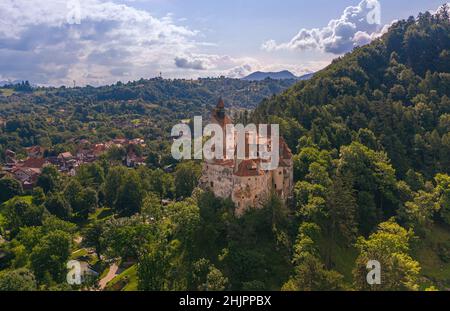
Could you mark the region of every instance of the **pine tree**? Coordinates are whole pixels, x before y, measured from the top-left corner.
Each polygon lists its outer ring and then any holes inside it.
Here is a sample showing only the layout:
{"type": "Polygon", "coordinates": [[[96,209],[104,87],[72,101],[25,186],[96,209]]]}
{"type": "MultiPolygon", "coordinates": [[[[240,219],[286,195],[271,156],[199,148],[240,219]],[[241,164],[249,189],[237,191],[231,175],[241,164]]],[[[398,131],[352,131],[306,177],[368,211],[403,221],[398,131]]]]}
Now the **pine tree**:
{"type": "Polygon", "coordinates": [[[327,199],[327,205],[330,221],[332,237],[337,233],[341,235],[349,242],[354,240],[357,234],[358,225],[356,220],[357,204],[354,192],[350,178],[339,175],[334,178],[334,179],[328,190],[327,199]]]}

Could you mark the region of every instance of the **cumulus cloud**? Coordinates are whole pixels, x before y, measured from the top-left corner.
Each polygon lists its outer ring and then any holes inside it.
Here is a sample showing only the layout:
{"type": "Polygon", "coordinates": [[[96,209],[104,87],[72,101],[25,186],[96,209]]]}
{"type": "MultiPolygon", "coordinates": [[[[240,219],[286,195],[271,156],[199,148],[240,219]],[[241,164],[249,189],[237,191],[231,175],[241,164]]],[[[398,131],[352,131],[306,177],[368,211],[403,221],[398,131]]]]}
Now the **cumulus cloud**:
{"type": "Polygon", "coordinates": [[[214,69],[219,76],[223,76],[237,79],[242,78],[246,76],[255,71],[261,70],[265,70],[266,66],[262,65],[258,60],[250,57],[236,58],[227,55],[223,56],[216,55],[211,59],[211,63],[215,65],[214,69]]]}
{"type": "Polygon", "coordinates": [[[203,60],[199,59],[191,59],[184,57],[176,57],[175,59],[175,63],[178,68],[188,69],[201,70],[205,70],[207,69],[205,64],[203,60]]]}
{"type": "MultiPolygon", "coordinates": [[[[27,79],[34,83],[44,85],[72,85],[74,79],[80,85],[90,84],[95,85],[113,83],[119,80],[125,81],[155,76],[162,72],[164,76],[177,77],[215,76],[222,75],[239,79],[255,71],[275,71],[287,69],[299,75],[303,73],[317,70],[327,64],[280,64],[276,59],[272,62],[267,59],[262,63],[252,57],[235,57],[227,55],[207,54],[201,52],[214,50],[214,43],[198,41],[205,36],[190,27],[179,25],[180,19],[169,15],[157,18],[146,11],[131,6],[132,0],[54,0],[50,1],[30,0],[0,0],[0,71],[2,80],[18,80],[27,79]]],[[[382,33],[381,26],[368,23],[367,18],[370,7],[379,2],[375,0],[364,0],[357,6],[347,8],[339,19],[333,20],[324,28],[303,29],[289,42],[279,44],[272,40],[265,43],[264,48],[268,50],[294,50],[317,49],[337,54],[350,50],[354,46],[368,43],[382,33]]]]}
{"type": "Polygon", "coordinates": [[[114,82],[121,79],[130,78],[148,77],[155,74],[164,68],[173,67],[173,55],[185,53],[196,46],[195,39],[197,32],[186,27],[176,25],[170,15],[158,19],[146,12],[126,5],[100,0],[81,0],[77,1],[55,0],[49,1],[27,0],[1,0],[0,5],[0,69],[2,75],[11,79],[27,79],[39,84],[70,84],[74,79],[80,84],[100,84],[114,82]],[[78,10],[69,4],[80,4],[78,10]]]}
{"type": "MultiPolygon", "coordinates": [[[[28,0],[1,0],[0,5],[0,68],[2,80],[29,80],[33,83],[43,85],[72,85],[74,79],[78,85],[99,85],[113,83],[119,80],[125,81],[154,76],[162,72],[164,76],[173,77],[224,76],[235,78],[240,78],[258,70],[265,70],[268,65],[261,65],[255,58],[201,53],[202,48],[211,47],[213,43],[198,41],[202,36],[196,31],[184,26],[177,25],[177,20],[170,14],[162,18],[156,18],[148,12],[130,6],[126,4],[104,0],[54,0],[50,1],[28,0]]],[[[280,69],[286,68],[280,64],[280,69]]]]}
{"type": "MultiPolygon", "coordinates": [[[[250,64],[244,63],[244,64],[234,67],[226,72],[224,75],[231,78],[237,78],[237,79],[245,77],[252,73],[253,72],[258,70],[256,68],[250,64]]],[[[259,67],[260,66],[256,67],[259,68],[259,67]]]]}
{"type": "Polygon", "coordinates": [[[235,58],[228,55],[190,53],[182,56],[178,56],[174,58],[175,65],[179,68],[190,70],[200,70],[207,71],[209,76],[224,76],[232,78],[241,78],[256,70],[262,68],[261,64],[256,59],[249,57],[235,58]]]}
{"type": "Polygon", "coordinates": [[[174,62],[176,63],[177,67],[197,72],[201,71],[205,73],[203,76],[223,76],[238,79],[242,78],[256,71],[275,72],[284,70],[288,70],[298,76],[310,73],[315,72],[329,65],[330,61],[326,60],[317,60],[303,61],[300,63],[282,63],[274,61],[273,63],[263,62],[251,57],[244,57],[238,58],[227,55],[207,54],[198,54],[192,53],[174,58],[174,62]]]}
{"type": "Polygon", "coordinates": [[[340,18],[331,20],[325,28],[302,29],[288,42],[279,44],[273,40],[269,40],[262,45],[262,48],[268,51],[285,50],[299,50],[299,51],[316,49],[333,54],[342,54],[346,52],[351,51],[354,47],[368,43],[382,34],[382,32],[388,30],[380,25],[380,4],[378,0],[363,0],[356,6],[350,6],[346,8],[340,18]]]}

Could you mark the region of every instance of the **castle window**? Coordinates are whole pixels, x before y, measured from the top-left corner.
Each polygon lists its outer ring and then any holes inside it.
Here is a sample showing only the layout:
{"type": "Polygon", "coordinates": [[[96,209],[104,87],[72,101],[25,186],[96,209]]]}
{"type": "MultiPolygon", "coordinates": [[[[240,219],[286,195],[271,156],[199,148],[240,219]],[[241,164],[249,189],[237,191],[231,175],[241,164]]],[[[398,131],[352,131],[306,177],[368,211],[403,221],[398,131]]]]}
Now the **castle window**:
{"type": "Polygon", "coordinates": [[[274,187],[276,190],[277,188],[277,184],[275,182],[274,187]]]}
{"type": "Polygon", "coordinates": [[[283,173],[280,171],[279,174],[280,175],[283,173]]]}
{"type": "Polygon", "coordinates": [[[214,182],[210,182],[211,189],[212,188],[214,187],[214,182]]]}

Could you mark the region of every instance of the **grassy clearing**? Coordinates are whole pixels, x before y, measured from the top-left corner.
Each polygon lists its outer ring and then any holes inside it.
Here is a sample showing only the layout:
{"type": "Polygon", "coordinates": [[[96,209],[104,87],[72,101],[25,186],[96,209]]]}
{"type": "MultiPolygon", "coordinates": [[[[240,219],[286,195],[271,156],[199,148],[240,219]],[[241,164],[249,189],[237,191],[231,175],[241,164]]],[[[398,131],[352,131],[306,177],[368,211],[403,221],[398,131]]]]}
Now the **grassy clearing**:
{"type": "Polygon", "coordinates": [[[351,284],[353,281],[353,277],[352,272],[354,268],[356,259],[358,255],[358,251],[353,247],[347,248],[349,247],[342,247],[339,245],[334,244],[332,248],[333,248],[332,252],[333,254],[332,259],[335,265],[335,269],[342,274],[343,274],[345,282],[351,284]]]}
{"type": "Polygon", "coordinates": [[[82,257],[84,257],[88,255],[88,251],[85,249],[80,249],[76,251],[71,254],[71,259],[74,260],[78,259],[82,257]]]}
{"type": "Polygon", "coordinates": [[[112,280],[107,284],[106,290],[113,290],[132,291],[136,291],[137,289],[138,282],[137,277],[137,265],[135,264],[128,268],[118,275],[112,280]]]}
{"type": "MultiPolygon", "coordinates": [[[[441,290],[450,288],[450,262],[443,261],[442,256],[442,249],[446,247],[450,253],[450,229],[436,223],[430,230],[426,237],[418,240],[412,248],[412,257],[420,263],[421,269],[421,274],[420,286],[422,290],[436,283],[441,290]]],[[[352,247],[351,248],[345,247],[345,243],[331,243],[324,237],[319,243],[322,254],[327,254],[326,250],[330,248],[331,257],[330,259],[334,269],[342,274],[346,283],[351,284],[353,280],[352,273],[358,253],[356,249],[352,247]]],[[[324,258],[327,256],[321,256],[324,258]]]]}
{"type": "Polygon", "coordinates": [[[29,204],[32,204],[32,196],[17,196],[1,204],[0,205],[0,212],[7,206],[10,204],[13,204],[14,202],[19,200],[24,201],[29,204]]]}
{"type": "Polygon", "coordinates": [[[112,209],[105,207],[103,208],[99,208],[94,212],[89,215],[89,222],[97,220],[102,220],[110,217],[114,214],[113,213],[112,209]]]}
{"type": "Polygon", "coordinates": [[[329,254],[329,260],[331,263],[333,269],[340,273],[344,276],[344,281],[350,285],[353,281],[353,277],[352,272],[354,268],[356,259],[358,255],[358,251],[352,246],[349,247],[347,242],[341,241],[332,241],[326,237],[322,237],[318,242],[321,254],[323,259],[327,258],[326,254],[329,254]]]}
{"type": "Polygon", "coordinates": [[[446,246],[450,249],[450,230],[442,225],[435,224],[427,235],[425,239],[419,240],[416,246],[413,250],[413,255],[414,259],[418,260],[422,269],[421,274],[424,278],[422,286],[426,287],[431,282],[439,284],[440,289],[445,289],[450,287],[450,262],[443,261],[441,256],[442,248],[446,246]]]}
{"type": "Polygon", "coordinates": [[[3,96],[7,96],[8,97],[14,94],[14,90],[10,89],[0,88],[0,92],[3,96]]]}

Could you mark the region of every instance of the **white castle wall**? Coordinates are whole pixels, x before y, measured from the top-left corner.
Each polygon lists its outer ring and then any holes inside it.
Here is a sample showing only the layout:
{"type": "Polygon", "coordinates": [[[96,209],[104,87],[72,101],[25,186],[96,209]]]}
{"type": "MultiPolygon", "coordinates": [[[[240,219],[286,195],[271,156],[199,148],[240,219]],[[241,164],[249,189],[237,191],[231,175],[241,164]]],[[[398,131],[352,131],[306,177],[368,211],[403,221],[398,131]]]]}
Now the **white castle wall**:
{"type": "Polygon", "coordinates": [[[266,172],[262,175],[256,176],[248,176],[242,177],[238,176],[234,176],[234,186],[232,196],[232,201],[236,204],[236,208],[235,212],[237,216],[241,216],[250,208],[255,208],[261,207],[264,202],[268,197],[271,191],[272,187],[272,181],[271,183],[272,176],[272,172],[266,172]]]}

